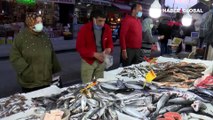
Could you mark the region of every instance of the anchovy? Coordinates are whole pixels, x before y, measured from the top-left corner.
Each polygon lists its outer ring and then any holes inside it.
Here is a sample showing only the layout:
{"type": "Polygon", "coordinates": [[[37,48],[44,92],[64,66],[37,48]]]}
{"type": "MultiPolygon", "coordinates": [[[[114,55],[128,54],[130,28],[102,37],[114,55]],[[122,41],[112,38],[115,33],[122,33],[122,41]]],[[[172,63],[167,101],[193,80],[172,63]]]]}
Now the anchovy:
{"type": "Polygon", "coordinates": [[[133,108],[131,107],[126,107],[122,108],[122,110],[123,111],[127,114],[131,116],[136,117],[141,119],[144,118],[145,115],[144,114],[137,111],[133,108]]]}
{"type": "Polygon", "coordinates": [[[99,102],[93,99],[87,99],[87,104],[91,106],[92,107],[98,107],[99,106],[99,102]]]}
{"type": "Polygon", "coordinates": [[[100,108],[96,114],[97,114],[99,118],[104,114],[107,107],[105,106],[101,108],[100,108]]]}
{"type": "Polygon", "coordinates": [[[87,120],[91,118],[99,109],[100,108],[94,108],[96,109],[91,109],[83,116],[82,120],[87,120]]]}
{"type": "Polygon", "coordinates": [[[115,109],[114,111],[110,106],[108,109],[109,113],[112,118],[112,120],[117,120],[118,119],[117,116],[115,109]]]}
{"type": "Polygon", "coordinates": [[[100,83],[101,87],[102,87],[109,90],[118,90],[119,88],[114,85],[113,85],[109,83],[100,83]]]}
{"type": "Polygon", "coordinates": [[[118,116],[118,120],[140,120],[142,119],[135,118],[120,112],[116,110],[117,116],[118,116]]]}
{"type": "Polygon", "coordinates": [[[87,101],[87,99],[85,95],[82,95],[81,102],[81,108],[83,113],[85,108],[86,107],[87,101]]]}

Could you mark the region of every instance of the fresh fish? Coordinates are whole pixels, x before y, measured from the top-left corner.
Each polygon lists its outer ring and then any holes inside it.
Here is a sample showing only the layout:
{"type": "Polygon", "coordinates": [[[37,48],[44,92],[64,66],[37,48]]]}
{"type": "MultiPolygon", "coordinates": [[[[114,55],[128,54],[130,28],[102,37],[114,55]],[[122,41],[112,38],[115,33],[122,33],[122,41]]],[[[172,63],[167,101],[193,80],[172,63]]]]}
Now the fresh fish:
{"type": "Polygon", "coordinates": [[[81,107],[83,113],[84,111],[87,103],[87,99],[85,95],[82,95],[81,102],[81,107]]]}
{"type": "Polygon", "coordinates": [[[183,107],[185,108],[182,108],[176,112],[180,113],[187,113],[194,112],[194,109],[191,107],[183,107]]]}
{"type": "Polygon", "coordinates": [[[118,120],[142,120],[128,115],[127,115],[116,110],[117,116],[118,116],[118,120]]]}
{"type": "Polygon", "coordinates": [[[104,114],[107,107],[105,106],[101,108],[100,108],[96,114],[97,114],[99,118],[104,114]]]}
{"type": "Polygon", "coordinates": [[[126,88],[125,84],[123,80],[117,80],[116,86],[120,89],[125,89],[126,88]]]}
{"type": "Polygon", "coordinates": [[[109,83],[100,83],[101,87],[102,87],[109,90],[118,90],[119,88],[114,85],[113,85],[109,83]]]}
{"type": "Polygon", "coordinates": [[[127,114],[134,117],[139,118],[141,119],[145,117],[145,115],[144,114],[139,112],[133,108],[131,107],[126,107],[122,108],[122,110],[123,111],[127,114]]]}
{"type": "Polygon", "coordinates": [[[177,104],[192,104],[194,102],[190,100],[186,100],[188,99],[181,97],[177,97],[179,98],[176,98],[168,100],[168,103],[177,104]]]}
{"type": "Polygon", "coordinates": [[[82,120],[87,120],[91,118],[99,109],[100,108],[93,108],[95,109],[91,109],[83,116],[82,120]]]}
{"type": "Polygon", "coordinates": [[[211,118],[207,116],[193,113],[189,113],[189,117],[190,116],[193,118],[195,118],[203,120],[212,120],[213,118],[211,118]]]}
{"type": "Polygon", "coordinates": [[[117,120],[118,118],[117,119],[117,114],[115,110],[114,110],[110,107],[109,106],[108,111],[109,113],[112,118],[112,120],[117,120]]]}
{"type": "Polygon", "coordinates": [[[163,108],[159,111],[159,114],[163,114],[167,112],[175,112],[179,110],[182,106],[183,105],[170,105],[172,106],[167,106],[163,108]]]}
{"type": "Polygon", "coordinates": [[[200,92],[210,96],[213,97],[213,91],[206,89],[197,87],[196,89],[200,92]]]}
{"type": "Polygon", "coordinates": [[[202,102],[198,100],[197,101],[193,101],[195,102],[190,106],[194,109],[194,111],[198,112],[200,110],[205,110],[207,108],[205,104],[202,102]]]}
{"type": "Polygon", "coordinates": [[[128,95],[118,93],[117,95],[116,93],[117,98],[119,98],[119,100],[126,100],[134,98],[143,96],[143,93],[132,93],[128,95]]]}
{"type": "Polygon", "coordinates": [[[132,88],[125,88],[123,89],[119,89],[113,92],[116,94],[119,93],[124,93],[125,94],[130,93],[136,90],[132,88]]]}
{"type": "Polygon", "coordinates": [[[81,106],[81,100],[79,98],[77,101],[72,104],[69,105],[69,107],[71,111],[80,106],[81,106]]]}
{"type": "Polygon", "coordinates": [[[140,90],[144,89],[142,85],[130,84],[126,83],[125,85],[128,89],[129,88],[140,90]]]}
{"type": "Polygon", "coordinates": [[[170,96],[169,94],[163,94],[160,99],[157,103],[157,108],[154,114],[157,115],[162,107],[163,107],[168,100],[170,96]]]}
{"type": "MultiPolygon", "coordinates": [[[[75,114],[82,112],[82,107],[80,106],[78,107],[71,112],[75,114]]],[[[89,107],[87,106],[84,108],[84,112],[85,111],[89,110],[89,107]]]]}
{"type": "Polygon", "coordinates": [[[94,107],[94,108],[99,106],[99,102],[93,99],[87,99],[87,104],[91,105],[90,106],[90,107],[94,107]]]}

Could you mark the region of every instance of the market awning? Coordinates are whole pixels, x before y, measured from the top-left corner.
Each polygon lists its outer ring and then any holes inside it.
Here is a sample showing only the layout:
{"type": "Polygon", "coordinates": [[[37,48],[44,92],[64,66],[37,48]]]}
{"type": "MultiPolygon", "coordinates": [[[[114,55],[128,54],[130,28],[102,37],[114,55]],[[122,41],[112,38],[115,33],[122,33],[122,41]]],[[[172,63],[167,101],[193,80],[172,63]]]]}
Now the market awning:
{"type": "Polygon", "coordinates": [[[75,4],[75,0],[46,0],[48,1],[56,3],[60,3],[69,4],[75,4]]]}
{"type": "Polygon", "coordinates": [[[127,5],[115,3],[112,3],[112,5],[122,10],[127,11],[131,11],[131,7],[127,5]]]}

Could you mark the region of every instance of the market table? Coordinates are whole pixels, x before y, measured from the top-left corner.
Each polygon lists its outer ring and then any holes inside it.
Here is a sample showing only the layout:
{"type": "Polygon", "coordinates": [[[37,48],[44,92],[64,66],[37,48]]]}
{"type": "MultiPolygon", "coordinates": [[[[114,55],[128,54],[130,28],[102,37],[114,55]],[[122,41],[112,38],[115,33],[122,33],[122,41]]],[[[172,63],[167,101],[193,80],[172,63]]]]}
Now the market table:
{"type": "MultiPolygon", "coordinates": [[[[144,85],[145,78],[140,76],[135,78],[123,77],[118,75],[124,68],[120,67],[120,68],[110,71],[104,72],[104,79],[98,79],[98,82],[87,83],[87,85],[79,84],[64,88],[59,88],[55,86],[50,86],[50,87],[25,94],[24,93],[20,94],[26,98],[25,104],[29,107],[23,112],[19,112],[0,119],[5,120],[21,120],[26,119],[27,116],[33,115],[41,117],[45,117],[44,116],[45,111],[40,112],[36,112],[45,108],[47,111],[51,110],[54,102],[57,102],[57,106],[52,108],[56,109],[59,103],[59,109],[64,108],[70,111],[71,116],[70,120],[81,119],[85,120],[90,118],[95,119],[135,120],[144,119],[155,119],[160,116],[164,114],[165,118],[167,114],[172,115],[174,114],[183,116],[183,120],[190,118],[206,118],[203,120],[210,120],[213,114],[213,107],[211,101],[208,101],[191,92],[181,88],[163,88],[147,83],[145,87],[144,85]],[[177,102],[179,102],[175,99],[182,100],[188,104],[181,107],[184,107],[178,110],[182,114],[178,114],[174,108],[166,108],[167,106],[171,106],[177,102]],[[44,103],[41,102],[42,101],[53,100],[52,104],[44,103]],[[42,103],[42,107],[38,103],[42,103]],[[202,111],[202,114],[199,112],[202,111]],[[183,110],[187,109],[187,111],[183,110]]],[[[183,60],[171,58],[159,57],[156,62],[158,63],[169,62],[177,63],[184,62],[200,64],[204,65],[207,67],[203,74],[208,74],[212,72],[213,62],[211,61],[184,59],[183,60]]],[[[146,62],[142,62],[141,64],[129,66],[132,67],[145,66],[150,64],[146,62]]],[[[2,103],[6,98],[0,99],[1,107],[4,106],[2,103]]],[[[179,107],[181,105],[177,105],[174,107],[179,107]]]]}

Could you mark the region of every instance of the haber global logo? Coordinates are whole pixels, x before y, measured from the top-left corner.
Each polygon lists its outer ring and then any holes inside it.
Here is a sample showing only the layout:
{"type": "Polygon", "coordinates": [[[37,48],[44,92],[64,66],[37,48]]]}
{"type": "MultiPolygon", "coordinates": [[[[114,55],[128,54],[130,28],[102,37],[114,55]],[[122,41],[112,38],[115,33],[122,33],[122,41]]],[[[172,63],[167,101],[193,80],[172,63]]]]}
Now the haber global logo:
{"type": "Polygon", "coordinates": [[[169,7],[170,8],[166,8],[162,9],[162,12],[167,13],[188,13],[186,12],[193,13],[204,13],[202,9],[198,8],[189,8],[197,4],[198,2],[198,0],[165,0],[165,5],[169,7]]]}
{"type": "Polygon", "coordinates": [[[201,9],[163,9],[161,10],[165,13],[187,13],[185,12],[194,13],[203,13],[203,10],[201,9]]]}

